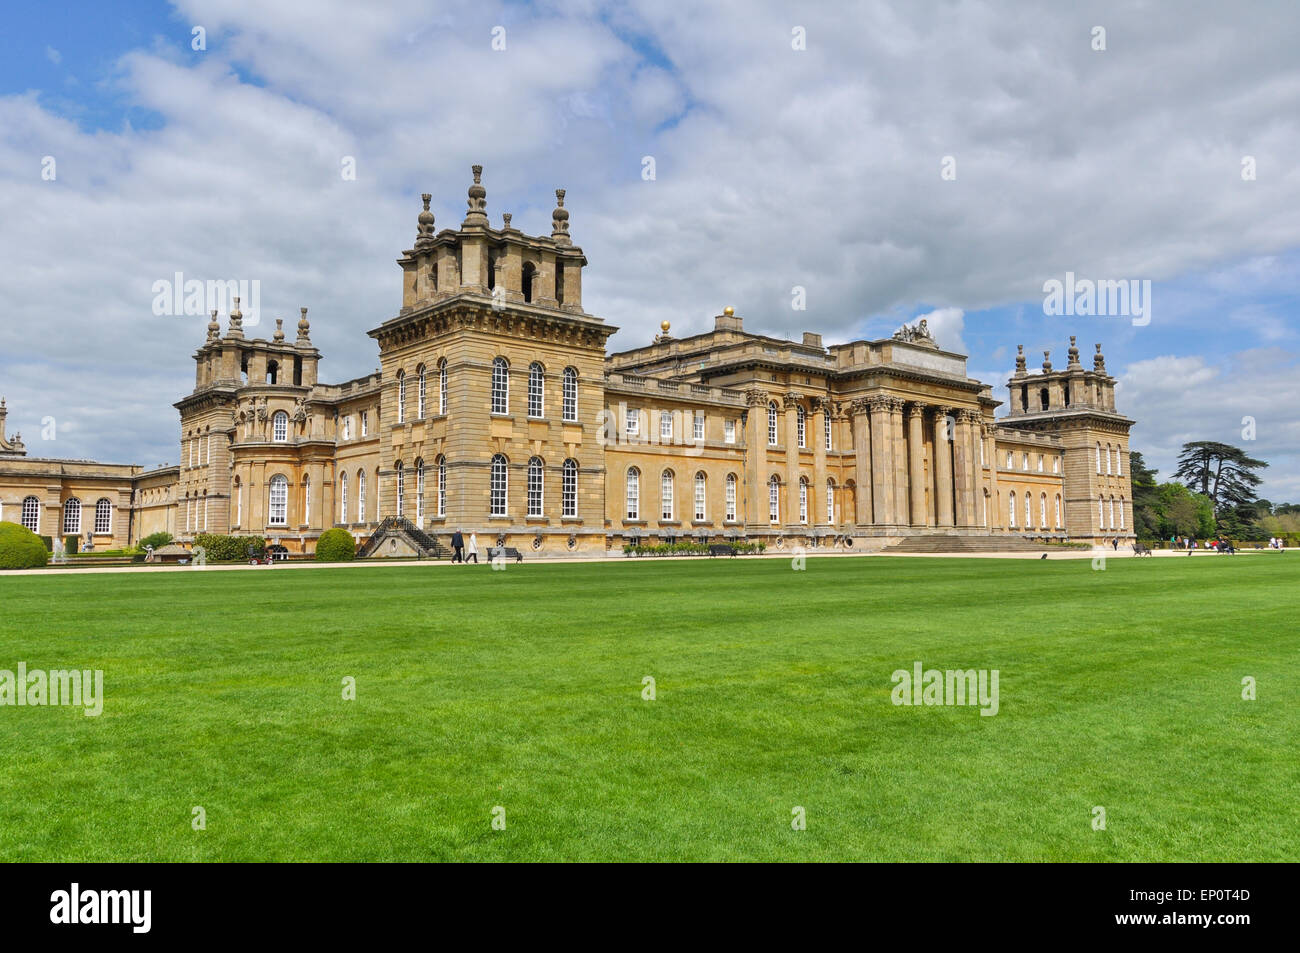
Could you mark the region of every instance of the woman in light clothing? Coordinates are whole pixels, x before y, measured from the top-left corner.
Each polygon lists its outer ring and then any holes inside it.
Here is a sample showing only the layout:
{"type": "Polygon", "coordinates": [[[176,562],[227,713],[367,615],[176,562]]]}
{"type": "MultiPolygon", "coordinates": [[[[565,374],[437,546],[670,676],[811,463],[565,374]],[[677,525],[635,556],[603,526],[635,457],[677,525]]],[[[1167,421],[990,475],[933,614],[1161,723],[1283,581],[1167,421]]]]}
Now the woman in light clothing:
{"type": "Polygon", "coordinates": [[[476,534],[471,532],[468,543],[467,556],[467,561],[471,559],[477,564],[478,562],[478,550],[476,534]]]}

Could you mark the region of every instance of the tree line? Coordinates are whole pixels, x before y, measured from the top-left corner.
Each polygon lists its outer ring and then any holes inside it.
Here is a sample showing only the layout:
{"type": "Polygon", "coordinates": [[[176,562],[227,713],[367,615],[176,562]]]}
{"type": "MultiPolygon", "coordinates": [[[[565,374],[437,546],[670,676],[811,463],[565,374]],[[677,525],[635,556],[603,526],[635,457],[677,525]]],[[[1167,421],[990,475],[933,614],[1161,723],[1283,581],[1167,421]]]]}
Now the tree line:
{"type": "Polygon", "coordinates": [[[1135,530],[1140,539],[1168,539],[1172,536],[1204,539],[1219,537],[1242,541],[1261,541],[1278,536],[1300,542],[1300,503],[1274,503],[1256,495],[1262,480],[1257,471],[1267,468],[1267,462],[1250,457],[1240,448],[1212,441],[1194,441],[1184,444],[1172,482],[1157,482],[1158,471],[1147,466],[1140,452],[1130,452],[1130,469],[1135,530]]]}

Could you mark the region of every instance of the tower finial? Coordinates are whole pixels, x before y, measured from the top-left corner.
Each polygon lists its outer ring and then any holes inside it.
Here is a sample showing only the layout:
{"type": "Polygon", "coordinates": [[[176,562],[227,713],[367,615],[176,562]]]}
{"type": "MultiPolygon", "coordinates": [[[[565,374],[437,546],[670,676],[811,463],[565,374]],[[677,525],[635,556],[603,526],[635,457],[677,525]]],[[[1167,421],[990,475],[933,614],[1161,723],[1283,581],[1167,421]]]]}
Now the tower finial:
{"type": "Polygon", "coordinates": [[[1068,354],[1068,367],[1073,368],[1081,366],[1079,358],[1079,350],[1076,343],[1076,336],[1072,335],[1069,337],[1070,343],[1068,354]]]}
{"type": "Polygon", "coordinates": [[[462,226],[485,226],[489,225],[486,213],[486,190],[481,183],[482,166],[476,164],[472,166],[473,182],[468,191],[468,211],[462,226]]]}
{"type": "Polygon", "coordinates": [[[1044,359],[1042,367],[1043,372],[1048,373],[1052,372],[1052,366],[1050,360],[1050,350],[1044,350],[1044,359]]]}
{"type": "Polygon", "coordinates": [[[1106,369],[1104,356],[1102,353],[1102,346],[1100,342],[1095,345],[1096,351],[1094,358],[1094,371],[1104,373],[1106,369]]]}
{"type": "Polygon", "coordinates": [[[572,245],[568,232],[569,228],[569,212],[564,207],[564,197],[567,192],[563,189],[557,189],[555,193],[557,202],[557,206],[553,212],[553,228],[551,236],[557,245],[572,245]]]}
{"type": "Polygon", "coordinates": [[[285,336],[283,329],[283,318],[276,318],[276,329],[273,335],[273,340],[277,343],[283,343],[285,336]]]}
{"type": "Polygon", "coordinates": [[[1023,376],[1027,373],[1026,358],[1024,354],[1024,350],[1023,343],[1017,346],[1017,352],[1015,374],[1018,377],[1023,376]]]}
{"type": "Polygon", "coordinates": [[[435,216],[430,210],[431,193],[422,193],[423,210],[418,214],[417,236],[415,247],[420,250],[433,243],[435,216]]]}
{"type": "Polygon", "coordinates": [[[310,345],[309,331],[310,325],[307,317],[308,307],[300,307],[300,313],[301,317],[297,324],[298,334],[296,344],[300,346],[306,345],[310,345]]]}
{"type": "Polygon", "coordinates": [[[239,308],[240,301],[240,297],[233,297],[233,309],[230,313],[228,326],[227,337],[236,338],[243,338],[242,321],[243,315],[239,308]]]}
{"type": "Polygon", "coordinates": [[[219,337],[220,331],[220,327],[218,319],[218,311],[214,308],[210,314],[210,320],[207,326],[207,341],[216,341],[219,337]]]}

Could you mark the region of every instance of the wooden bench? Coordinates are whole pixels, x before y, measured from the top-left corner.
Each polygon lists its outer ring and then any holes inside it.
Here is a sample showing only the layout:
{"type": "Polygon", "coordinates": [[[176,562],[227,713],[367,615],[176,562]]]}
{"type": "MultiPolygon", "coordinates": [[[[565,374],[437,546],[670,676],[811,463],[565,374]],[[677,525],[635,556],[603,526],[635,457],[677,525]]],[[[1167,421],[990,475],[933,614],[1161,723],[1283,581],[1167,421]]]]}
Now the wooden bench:
{"type": "Polygon", "coordinates": [[[503,553],[505,558],[520,564],[523,560],[522,555],[516,548],[510,547],[488,547],[486,551],[489,563],[496,558],[498,553],[503,553]]]}
{"type": "Polygon", "coordinates": [[[732,546],[723,544],[709,545],[709,556],[712,557],[723,555],[734,557],[738,554],[732,546]]]}

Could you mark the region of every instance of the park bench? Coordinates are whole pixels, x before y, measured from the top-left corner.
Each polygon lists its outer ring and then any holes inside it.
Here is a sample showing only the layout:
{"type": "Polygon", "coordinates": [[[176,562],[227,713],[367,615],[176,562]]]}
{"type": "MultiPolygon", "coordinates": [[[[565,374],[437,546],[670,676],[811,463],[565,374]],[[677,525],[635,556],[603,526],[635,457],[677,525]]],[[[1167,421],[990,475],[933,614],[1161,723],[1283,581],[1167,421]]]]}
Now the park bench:
{"type": "Polygon", "coordinates": [[[495,559],[500,552],[507,559],[517,563],[522,563],[522,554],[516,548],[510,547],[488,547],[487,552],[488,560],[491,561],[495,559]]]}
{"type": "Polygon", "coordinates": [[[1135,555],[1140,556],[1144,555],[1151,556],[1152,552],[1149,547],[1139,542],[1134,544],[1134,551],[1135,555]]]}
{"type": "Polygon", "coordinates": [[[734,557],[737,555],[736,551],[732,546],[723,544],[709,545],[709,556],[712,557],[722,555],[734,557]]]}

